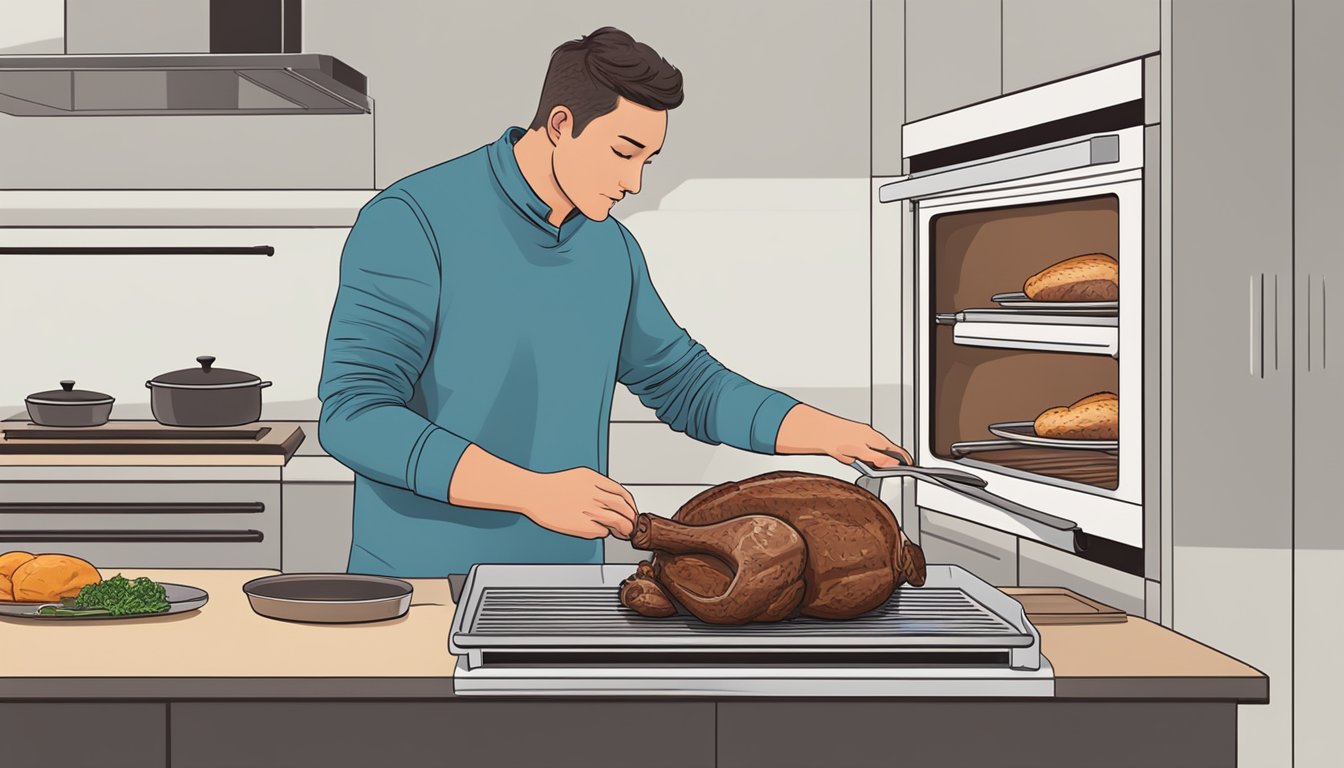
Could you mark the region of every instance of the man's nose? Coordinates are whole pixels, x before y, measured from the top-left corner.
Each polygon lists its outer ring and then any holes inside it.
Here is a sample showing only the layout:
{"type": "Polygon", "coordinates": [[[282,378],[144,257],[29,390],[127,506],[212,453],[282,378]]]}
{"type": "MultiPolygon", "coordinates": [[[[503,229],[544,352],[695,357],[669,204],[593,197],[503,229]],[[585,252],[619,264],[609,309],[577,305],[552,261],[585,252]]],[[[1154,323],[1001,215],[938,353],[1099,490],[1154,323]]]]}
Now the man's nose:
{"type": "Polygon", "coordinates": [[[641,188],[642,180],[642,168],[631,177],[621,181],[621,185],[622,189],[630,194],[638,194],[641,188]]]}

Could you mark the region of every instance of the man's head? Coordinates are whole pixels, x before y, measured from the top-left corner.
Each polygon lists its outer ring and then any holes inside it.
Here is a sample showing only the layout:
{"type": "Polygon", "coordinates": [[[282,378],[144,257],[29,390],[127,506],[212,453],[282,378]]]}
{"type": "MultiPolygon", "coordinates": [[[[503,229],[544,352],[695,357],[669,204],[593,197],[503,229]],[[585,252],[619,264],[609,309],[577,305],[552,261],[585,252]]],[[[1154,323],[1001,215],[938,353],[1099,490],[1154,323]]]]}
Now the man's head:
{"type": "Polygon", "coordinates": [[[649,47],[617,29],[605,26],[582,38],[562,44],[553,53],[538,108],[530,129],[543,131],[553,147],[552,164],[554,176],[562,191],[582,214],[593,220],[604,220],[617,200],[640,191],[644,167],[663,145],[667,127],[667,111],[683,102],[681,73],[649,47]]]}

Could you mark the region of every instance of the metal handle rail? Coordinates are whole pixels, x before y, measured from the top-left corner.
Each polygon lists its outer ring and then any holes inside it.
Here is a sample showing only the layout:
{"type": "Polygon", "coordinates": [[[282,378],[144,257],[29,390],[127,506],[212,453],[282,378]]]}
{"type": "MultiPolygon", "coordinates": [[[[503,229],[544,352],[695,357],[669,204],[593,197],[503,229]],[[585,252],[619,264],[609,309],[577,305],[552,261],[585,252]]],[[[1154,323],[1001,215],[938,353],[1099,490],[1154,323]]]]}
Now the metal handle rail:
{"type": "MultiPolygon", "coordinates": [[[[1039,531],[1041,541],[1066,551],[1081,552],[1087,548],[1086,535],[1076,522],[1040,511],[1012,501],[986,490],[987,482],[976,475],[955,469],[904,466],[878,469],[856,459],[851,465],[863,475],[858,482],[866,478],[880,482],[884,477],[913,478],[933,483],[960,495],[989,505],[1026,521],[1034,527],[1043,526],[1046,530],[1039,531]]],[[[877,495],[878,488],[868,488],[877,495]]]]}

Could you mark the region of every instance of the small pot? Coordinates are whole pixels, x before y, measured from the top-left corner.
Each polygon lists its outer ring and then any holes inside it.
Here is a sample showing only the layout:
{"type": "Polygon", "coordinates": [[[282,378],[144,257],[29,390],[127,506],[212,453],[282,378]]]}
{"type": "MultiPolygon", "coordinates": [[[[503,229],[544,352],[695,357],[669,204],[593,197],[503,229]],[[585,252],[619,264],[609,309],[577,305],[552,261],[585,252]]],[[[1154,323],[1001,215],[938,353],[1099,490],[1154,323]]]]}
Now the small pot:
{"type": "Polygon", "coordinates": [[[187,427],[221,427],[247,424],[260,419],[262,406],[261,389],[273,384],[247,372],[213,367],[214,356],[202,356],[195,358],[201,367],[178,370],[159,375],[145,383],[151,391],[151,410],[156,420],[164,425],[187,427]]]}
{"type": "Polygon", "coordinates": [[[89,427],[102,425],[108,421],[115,399],[105,393],[74,389],[74,380],[61,380],[62,389],[45,391],[29,395],[25,401],[30,420],[37,425],[59,427],[89,427]]]}

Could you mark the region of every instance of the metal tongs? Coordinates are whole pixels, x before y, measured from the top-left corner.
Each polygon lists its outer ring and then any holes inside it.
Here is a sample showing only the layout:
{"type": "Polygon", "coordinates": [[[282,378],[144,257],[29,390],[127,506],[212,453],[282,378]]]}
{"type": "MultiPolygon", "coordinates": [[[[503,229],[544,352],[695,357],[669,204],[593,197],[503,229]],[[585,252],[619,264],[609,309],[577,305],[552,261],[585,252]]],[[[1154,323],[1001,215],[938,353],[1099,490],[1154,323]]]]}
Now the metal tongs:
{"type": "Polygon", "coordinates": [[[960,495],[992,506],[1023,520],[1042,541],[1067,551],[1080,552],[1086,549],[1086,535],[1075,522],[1040,511],[1009,500],[987,490],[988,482],[980,476],[956,469],[940,467],[923,467],[904,464],[904,457],[887,451],[882,452],[902,462],[902,466],[880,469],[856,459],[851,465],[865,477],[879,480],[890,477],[915,479],[933,483],[960,495]]]}

